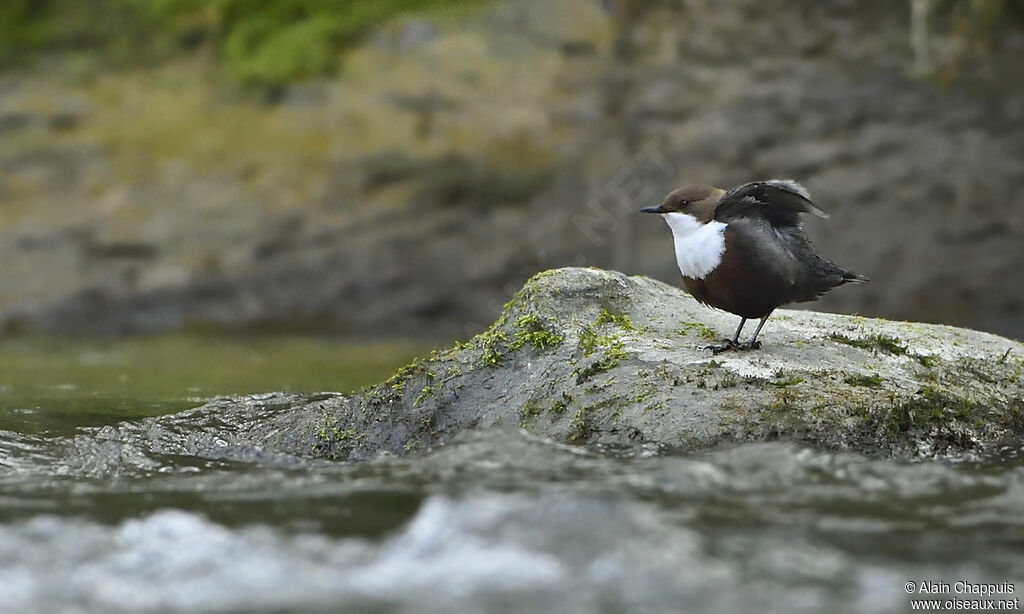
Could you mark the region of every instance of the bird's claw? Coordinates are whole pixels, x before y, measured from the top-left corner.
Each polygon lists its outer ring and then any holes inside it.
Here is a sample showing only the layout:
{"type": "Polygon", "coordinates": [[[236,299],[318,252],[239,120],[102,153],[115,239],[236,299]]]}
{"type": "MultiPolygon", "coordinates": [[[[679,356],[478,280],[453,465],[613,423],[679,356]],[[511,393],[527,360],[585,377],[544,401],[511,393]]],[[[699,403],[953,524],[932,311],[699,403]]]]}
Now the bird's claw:
{"type": "Polygon", "coordinates": [[[731,339],[724,339],[720,345],[709,345],[704,348],[706,350],[711,350],[715,355],[730,350],[739,349],[739,345],[731,339]]]}
{"type": "Polygon", "coordinates": [[[754,341],[746,343],[738,343],[730,339],[724,339],[721,344],[715,345],[709,345],[704,348],[706,350],[711,350],[715,355],[730,350],[754,350],[761,349],[762,345],[760,341],[754,341]]]}

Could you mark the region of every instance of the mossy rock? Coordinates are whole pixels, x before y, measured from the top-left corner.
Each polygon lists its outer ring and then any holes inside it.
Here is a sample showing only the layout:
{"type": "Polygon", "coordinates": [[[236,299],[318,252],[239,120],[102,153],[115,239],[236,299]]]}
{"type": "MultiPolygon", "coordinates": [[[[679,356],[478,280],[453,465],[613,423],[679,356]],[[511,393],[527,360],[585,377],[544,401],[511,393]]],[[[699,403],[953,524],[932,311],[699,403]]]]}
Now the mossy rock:
{"type": "Polygon", "coordinates": [[[739,441],[784,439],[819,448],[906,459],[980,455],[1007,442],[1019,445],[1024,438],[1024,345],[995,335],[944,326],[894,322],[842,315],[783,310],[762,331],[763,350],[712,354],[705,350],[709,330],[724,337],[736,324],[735,316],[703,307],[679,289],[651,279],[595,269],[568,268],[538,274],[516,293],[490,328],[473,339],[409,364],[383,383],[355,396],[338,395],[298,404],[250,433],[252,444],[268,449],[358,461],[383,452],[406,454],[446,442],[469,428],[525,429],[556,441],[621,445],[654,444],[677,450],[699,449],[739,441]]]}

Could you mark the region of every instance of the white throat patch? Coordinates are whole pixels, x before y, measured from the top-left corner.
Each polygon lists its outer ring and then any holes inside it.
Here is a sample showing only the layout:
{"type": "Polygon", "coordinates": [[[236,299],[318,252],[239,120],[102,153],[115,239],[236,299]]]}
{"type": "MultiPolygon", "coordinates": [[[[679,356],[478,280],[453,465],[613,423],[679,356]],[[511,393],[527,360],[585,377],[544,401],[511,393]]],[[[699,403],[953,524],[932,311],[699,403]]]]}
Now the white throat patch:
{"type": "Polygon", "coordinates": [[[673,212],[662,215],[672,231],[677,264],[682,275],[694,279],[702,279],[712,272],[720,263],[725,249],[724,231],[728,224],[716,221],[700,224],[695,217],[689,214],[673,212]]]}

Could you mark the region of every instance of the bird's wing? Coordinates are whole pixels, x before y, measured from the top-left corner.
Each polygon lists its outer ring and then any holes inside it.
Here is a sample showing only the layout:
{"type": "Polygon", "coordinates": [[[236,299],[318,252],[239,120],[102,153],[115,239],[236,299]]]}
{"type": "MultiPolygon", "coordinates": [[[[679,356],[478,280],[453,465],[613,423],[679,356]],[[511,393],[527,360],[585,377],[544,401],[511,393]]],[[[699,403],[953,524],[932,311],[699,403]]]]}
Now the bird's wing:
{"type": "Polygon", "coordinates": [[[746,217],[762,217],[775,226],[799,226],[799,214],[807,213],[827,219],[827,214],[811,202],[807,190],[800,184],[790,180],[770,180],[744,184],[725,193],[721,198],[715,210],[714,219],[720,223],[746,217]]]}

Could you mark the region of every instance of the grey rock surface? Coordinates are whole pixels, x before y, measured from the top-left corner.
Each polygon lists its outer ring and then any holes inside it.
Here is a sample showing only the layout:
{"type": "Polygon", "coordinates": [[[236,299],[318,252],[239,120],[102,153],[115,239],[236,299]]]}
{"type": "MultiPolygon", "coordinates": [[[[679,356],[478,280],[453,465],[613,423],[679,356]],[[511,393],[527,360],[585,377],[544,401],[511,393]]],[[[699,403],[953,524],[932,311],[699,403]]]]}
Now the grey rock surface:
{"type": "Polygon", "coordinates": [[[538,274],[515,295],[493,327],[475,338],[400,369],[391,379],[357,395],[271,395],[220,400],[182,414],[146,421],[118,434],[125,441],[142,436],[162,450],[247,458],[285,453],[360,461],[381,453],[404,454],[449,441],[467,430],[487,428],[523,429],[560,442],[617,445],[650,445],[669,450],[689,450],[742,441],[791,440],[815,447],[906,459],[979,455],[1005,444],[1019,446],[1024,436],[1024,344],[986,333],[950,327],[803,311],[777,310],[763,331],[764,349],[711,354],[704,346],[732,332],[737,318],[699,305],[679,289],[651,279],[595,269],[567,268],[538,274]],[[167,437],[181,421],[209,425],[209,437],[192,436],[192,449],[167,448],[167,437]]]}

